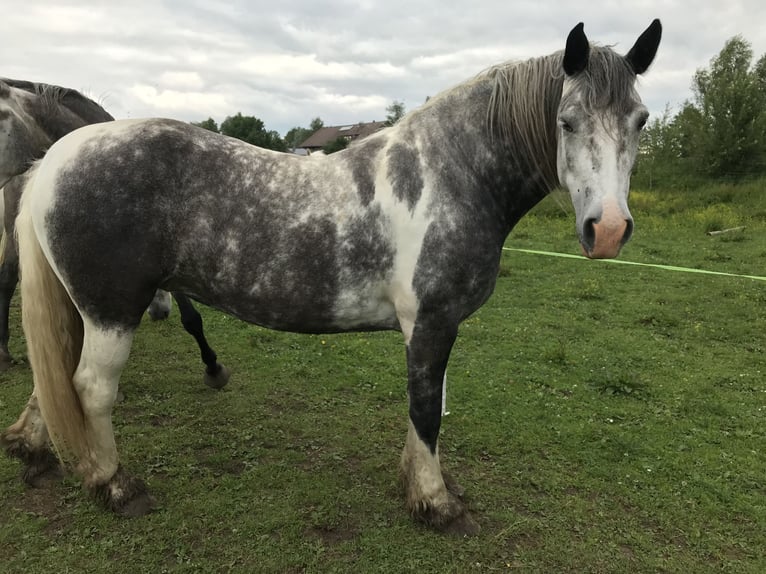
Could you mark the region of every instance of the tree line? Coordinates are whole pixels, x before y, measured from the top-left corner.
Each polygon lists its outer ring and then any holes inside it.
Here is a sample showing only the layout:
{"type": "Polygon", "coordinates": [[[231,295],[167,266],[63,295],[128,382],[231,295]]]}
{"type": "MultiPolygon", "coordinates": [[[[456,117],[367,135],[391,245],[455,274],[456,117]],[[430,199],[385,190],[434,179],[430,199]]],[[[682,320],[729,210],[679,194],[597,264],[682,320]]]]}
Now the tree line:
{"type": "MultiPolygon", "coordinates": [[[[255,116],[245,116],[239,111],[236,115],[227,117],[220,125],[211,117],[199,122],[191,122],[192,124],[210,131],[239,139],[254,145],[268,149],[285,152],[293,150],[298,147],[315,132],[324,127],[324,121],[318,117],[313,119],[308,127],[293,127],[282,137],[276,130],[267,130],[263,121],[255,116]]],[[[396,100],[386,108],[386,124],[390,126],[403,117],[406,111],[404,103],[396,100]]],[[[345,148],[348,142],[342,137],[327,143],[323,150],[327,154],[335,152],[345,148]]]]}
{"type": "Polygon", "coordinates": [[[693,98],[685,102],[674,116],[668,107],[662,116],[652,120],[642,134],[640,152],[633,180],[636,186],[692,187],[704,181],[727,181],[734,182],[766,176],[766,55],[762,55],[753,65],[753,53],[750,43],[739,35],[727,41],[719,54],[712,59],[709,67],[697,71],[692,80],[693,98]]]}

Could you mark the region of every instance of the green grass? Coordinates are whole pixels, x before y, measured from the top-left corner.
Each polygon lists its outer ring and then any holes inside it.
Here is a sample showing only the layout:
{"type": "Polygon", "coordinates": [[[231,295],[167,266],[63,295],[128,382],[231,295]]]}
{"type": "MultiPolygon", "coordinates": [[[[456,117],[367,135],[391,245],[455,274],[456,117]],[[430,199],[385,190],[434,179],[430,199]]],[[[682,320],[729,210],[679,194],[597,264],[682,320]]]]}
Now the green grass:
{"type": "MultiPolygon", "coordinates": [[[[119,520],[96,507],[72,477],[43,489],[26,489],[18,479],[19,464],[0,458],[0,572],[500,572],[766,572],[766,395],[764,350],[766,343],[766,282],[506,251],[494,297],[463,325],[450,361],[448,407],[440,441],[444,466],[461,480],[483,532],[476,538],[461,541],[436,534],[409,520],[397,482],[397,463],[406,432],[405,362],[401,336],[396,333],[305,336],[266,331],[206,309],[206,331],[223,362],[235,372],[229,386],[219,393],[204,387],[196,349],[174,314],[168,322],[142,324],[121,386],[126,400],[115,409],[115,427],[123,464],[148,481],[160,508],[146,518],[119,520]]],[[[637,192],[631,197],[637,232],[621,259],[753,275],[766,274],[766,196],[756,185],[739,188],[709,188],[683,194],[637,192]],[[742,225],[745,231],[711,237],[705,231],[742,225]]],[[[572,210],[550,199],[533,211],[510,236],[507,247],[577,253],[572,210]]],[[[30,373],[24,363],[1,376],[0,415],[7,424],[16,418],[29,393],[30,373]]],[[[14,355],[24,356],[14,302],[14,355]]]]}

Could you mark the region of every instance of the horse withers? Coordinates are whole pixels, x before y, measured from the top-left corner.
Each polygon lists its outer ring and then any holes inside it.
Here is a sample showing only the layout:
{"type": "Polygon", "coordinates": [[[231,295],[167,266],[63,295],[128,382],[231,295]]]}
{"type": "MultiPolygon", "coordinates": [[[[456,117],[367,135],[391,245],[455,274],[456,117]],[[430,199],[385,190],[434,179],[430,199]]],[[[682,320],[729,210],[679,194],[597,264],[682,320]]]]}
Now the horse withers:
{"type": "MultiPolygon", "coordinates": [[[[589,43],[580,24],[570,32],[564,51],[523,62],[501,64],[435,97],[394,125],[336,154],[321,158],[300,158],[261,149],[183,123],[160,119],[123,121],[85,127],[53,145],[26,186],[17,223],[21,255],[23,317],[40,410],[58,454],[74,466],[95,496],[116,513],[138,515],[150,511],[154,502],[144,483],[120,466],[111,421],[112,407],[135,329],[156,288],[180,290],[205,303],[250,322],[275,329],[309,333],[393,329],[401,331],[407,351],[409,422],[400,468],[408,509],[416,518],[440,530],[463,535],[480,529],[461,498],[463,489],[442,474],[438,447],[442,383],[460,322],[479,308],[493,292],[504,240],[520,218],[560,182],[569,190],[576,213],[576,227],[582,250],[590,257],[615,257],[634,228],[627,205],[630,173],[637,153],[639,133],[649,115],[635,89],[635,78],[649,68],[659,44],[662,26],[656,19],[625,55],[589,43]],[[67,233],[85,211],[96,221],[76,234],[67,233]]],[[[21,446],[40,458],[49,452],[42,439],[21,446]]]]}

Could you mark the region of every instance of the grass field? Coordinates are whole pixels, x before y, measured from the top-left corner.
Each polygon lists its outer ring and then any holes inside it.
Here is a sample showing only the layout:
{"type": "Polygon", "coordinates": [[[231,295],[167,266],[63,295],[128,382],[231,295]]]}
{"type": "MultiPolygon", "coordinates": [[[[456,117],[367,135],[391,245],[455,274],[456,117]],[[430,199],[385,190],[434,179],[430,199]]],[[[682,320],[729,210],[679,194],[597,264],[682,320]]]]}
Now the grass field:
{"type": "MultiPolygon", "coordinates": [[[[464,323],[450,362],[448,408],[441,435],[442,462],[467,488],[470,507],[483,528],[479,537],[462,540],[436,534],[409,520],[397,482],[398,457],[406,434],[405,362],[401,335],[394,333],[306,336],[266,331],[206,309],[206,330],[222,361],[235,372],[230,385],[218,393],[204,386],[194,343],[182,330],[175,312],[167,322],[142,324],[121,386],[126,400],[115,409],[115,424],[123,465],[146,480],[159,501],[159,510],[142,519],[119,519],[97,508],[73,478],[39,490],[22,486],[17,462],[0,458],[0,572],[392,572],[679,572],[766,572],[766,360],[766,281],[505,251],[495,294],[484,308],[464,323]]],[[[706,188],[684,193],[636,192],[631,197],[637,232],[620,259],[748,275],[766,275],[766,181],[747,186],[706,188]],[[704,232],[745,225],[745,230],[710,237],[704,232]]],[[[577,254],[572,209],[550,199],[528,216],[509,237],[507,247],[577,254]]],[[[29,368],[22,363],[0,377],[0,423],[14,422],[31,390],[29,368]]],[[[16,300],[14,353],[23,358],[16,300]]]]}

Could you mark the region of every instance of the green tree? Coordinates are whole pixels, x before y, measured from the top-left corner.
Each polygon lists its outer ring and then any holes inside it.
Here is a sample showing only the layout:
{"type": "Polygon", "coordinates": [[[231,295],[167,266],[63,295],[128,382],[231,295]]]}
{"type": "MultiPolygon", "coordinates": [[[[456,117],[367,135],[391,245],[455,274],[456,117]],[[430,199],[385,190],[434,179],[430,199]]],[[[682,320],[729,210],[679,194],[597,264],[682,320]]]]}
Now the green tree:
{"type": "Polygon", "coordinates": [[[313,133],[324,127],[324,123],[322,119],[318,117],[317,117],[313,119],[312,120],[310,124],[310,129],[312,133],[313,133]]]}
{"type": "Polygon", "coordinates": [[[693,128],[695,138],[694,145],[698,146],[697,168],[713,178],[725,177],[736,179],[764,172],[763,161],[765,148],[764,135],[766,128],[766,63],[763,56],[755,66],[751,67],[753,55],[750,44],[740,36],[736,36],[727,42],[722,50],[712,61],[709,69],[698,70],[693,79],[694,102],[690,105],[699,113],[699,125],[694,126],[692,121],[688,127],[693,128]]]}
{"type": "Polygon", "coordinates": [[[286,134],[284,138],[285,143],[289,149],[294,149],[298,147],[315,132],[325,126],[323,122],[318,116],[312,120],[309,128],[297,127],[291,128],[286,134]]]}
{"type": "Polygon", "coordinates": [[[651,187],[659,186],[666,187],[689,187],[699,183],[700,175],[698,167],[699,160],[699,147],[693,143],[699,139],[701,127],[701,114],[688,102],[677,115],[673,116],[667,106],[663,115],[650,121],[642,133],[638,160],[634,172],[633,183],[638,186],[651,187]]]}
{"type": "Polygon", "coordinates": [[[322,149],[323,152],[328,155],[344,149],[348,146],[348,140],[341,136],[327,143],[322,149]]]}
{"type": "Polygon", "coordinates": [[[209,118],[203,121],[199,122],[190,122],[195,126],[203,128],[216,133],[220,132],[217,122],[213,118],[209,117],[209,118]]]}
{"type": "Polygon", "coordinates": [[[397,100],[394,100],[386,109],[387,114],[385,122],[386,126],[392,126],[397,122],[405,115],[406,111],[404,103],[397,100]]]}
{"type": "Polygon", "coordinates": [[[278,132],[266,130],[263,121],[253,116],[244,116],[239,112],[234,116],[229,116],[222,122],[219,133],[242,140],[257,146],[278,151],[287,151],[287,147],[278,132]]]}

